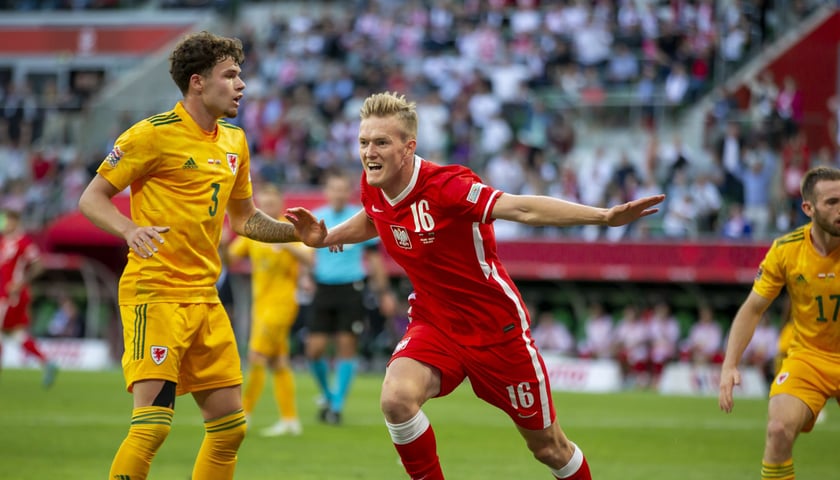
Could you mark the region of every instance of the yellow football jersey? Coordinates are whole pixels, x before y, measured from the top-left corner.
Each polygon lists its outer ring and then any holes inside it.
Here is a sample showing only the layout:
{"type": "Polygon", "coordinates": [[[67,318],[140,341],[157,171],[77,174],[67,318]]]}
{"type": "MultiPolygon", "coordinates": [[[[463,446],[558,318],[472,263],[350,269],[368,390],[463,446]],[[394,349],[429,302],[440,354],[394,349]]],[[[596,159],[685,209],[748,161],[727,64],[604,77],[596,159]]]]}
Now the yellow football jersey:
{"type": "Polygon", "coordinates": [[[219,121],[214,132],[206,132],[197,125],[180,102],[171,111],[150,117],[130,127],[116,140],[114,148],[99,167],[98,173],[120,190],[130,187],[132,220],[140,226],[167,226],[171,229],[163,235],[164,243],[151,258],[144,259],[131,252],[120,282],[119,292],[120,304],[127,305],[160,302],[202,303],[219,301],[215,283],[222,268],[218,250],[228,198],[245,199],[252,195],[249,171],[249,153],[244,131],[223,120],[219,121]]]}
{"type": "Polygon", "coordinates": [[[815,249],[810,239],[810,223],[790,233],[775,240],[761,264],[752,290],[763,297],[773,300],[785,286],[791,301],[791,317],[793,324],[793,336],[790,343],[789,355],[804,350],[840,359],[840,299],[840,251],[836,251],[827,256],[820,255],[815,249]]]}
{"type": "Polygon", "coordinates": [[[786,356],[788,351],[791,346],[794,334],[793,322],[785,322],[781,328],[779,333],[778,346],[778,354],[786,356]]]}
{"type": "Polygon", "coordinates": [[[269,321],[273,318],[281,318],[291,309],[297,310],[296,292],[298,279],[299,263],[293,254],[280,245],[259,242],[243,237],[237,237],[231,244],[229,248],[232,255],[240,257],[249,257],[251,261],[252,289],[252,311],[256,320],[269,321]]]}

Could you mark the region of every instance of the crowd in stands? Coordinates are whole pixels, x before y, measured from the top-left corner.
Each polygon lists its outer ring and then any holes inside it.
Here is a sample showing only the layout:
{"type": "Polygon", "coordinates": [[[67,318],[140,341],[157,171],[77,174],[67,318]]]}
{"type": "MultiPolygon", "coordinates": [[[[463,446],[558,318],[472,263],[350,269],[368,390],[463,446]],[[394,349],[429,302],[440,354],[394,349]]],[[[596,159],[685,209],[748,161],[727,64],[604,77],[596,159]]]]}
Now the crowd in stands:
{"type": "MultiPolygon", "coordinates": [[[[420,121],[417,153],[433,161],[465,164],[480,172],[487,183],[510,193],[546,194],[595,205],[609,205],[651,193],[669,193],[665,213],[628,228],[605,230],[594,228],[530,231],[497,222],[498,238],[526,235],[568,235],[613,239],[657,236],[681,239],[715,235],[733,238],[763,238],[803,221],[797,215],[797,177],[810,165],[835,161],[830,151],[810,153],[797,127],[803,112],[795,80],[760,76],[750,85],[752,104],[742,107],[715,85],[789,23],[803,18],[824,1],[785,2],[784,12],[767,2],[695,0],[641,1],[436,0],[403,2],[382,0],[347,2],[341,15],[333,8],[312,9],[308,14],[279,15],[256,25],[243,17],[233,33],[243,41],[247,56],[242,75],[249,86],[237,122],[248,132],[255,180],[290,185],[316,185],[327,168],[359,169],[356,147],[358,106],[371,91],[401,91],[417,102],[420,121]],[[597,121],[615,121],[604,108],[616,105],[633,108],[629,128],[647,127],[646,140],[634,151],[615,152],[608,137],[580,162],[572,159],[580,140],[576,120],[595,111],[597,121]],[[690,150],[679,137],[658,138],[660,111],[670,115],[709,92],[716,96],[703,152],[690,150]],[[716,160],[710,168],[701,159],[708,153],[716,160]]],[[[4,202],[25,202],[31,225],[40,226],[75,206],[78,195],[106,152],[74,151],[61,105],[74,101],[53,85],[0,84],[0,191],[4,202]]]]}
{"type": "MultiPolygon", "coordinates": [[[[659,299],[648,305],[630,303],[610,311],[603,302],[591,302],[585,315],[577,321],[567,315],[558,315],[556,310],[543,306],[535,316],[532,334],[536,344],[544,354],[591,359],[613,359],[620,363],[628,387],[648,388],[656,386],[666,365],[672,362],[689,362],[700,365],[718,365],[722,363],[726,340],[723,319],[716,318],[715,312],[709,305],[700,303],[694,311],[676,315],[667,301],[659,299]]],[[[774,377],[776,357],[779,353],[779,325],[768,313],[760,324],[744,355],[745,364],[756,368],[770,379],[774,377]]]]}

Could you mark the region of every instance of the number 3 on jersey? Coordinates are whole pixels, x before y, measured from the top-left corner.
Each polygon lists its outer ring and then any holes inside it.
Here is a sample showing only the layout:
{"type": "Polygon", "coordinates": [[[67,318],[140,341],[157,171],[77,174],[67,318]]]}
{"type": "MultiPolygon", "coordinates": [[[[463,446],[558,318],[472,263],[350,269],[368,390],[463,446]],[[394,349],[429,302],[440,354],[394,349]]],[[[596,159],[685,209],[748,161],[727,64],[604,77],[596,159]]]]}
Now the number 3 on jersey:
{"type": "Polygon", "coordinates": [[[213,204],[208,208],[208,212],[211,217],[216,215],[218,209],[218,205],[219,201],[218,196],[220,189],[221,185],[215,182],[210,184],[213,191],[211,197],[213,204]]]}
{"type": "Polygon", "coordinates": [[[433,230],[435,225],[434,219],[429,212],[429,202],[424,199],[410,205],[411,210],[415,227],[414,231],[415,233],[423,231],[427,232],[433,230]]]}

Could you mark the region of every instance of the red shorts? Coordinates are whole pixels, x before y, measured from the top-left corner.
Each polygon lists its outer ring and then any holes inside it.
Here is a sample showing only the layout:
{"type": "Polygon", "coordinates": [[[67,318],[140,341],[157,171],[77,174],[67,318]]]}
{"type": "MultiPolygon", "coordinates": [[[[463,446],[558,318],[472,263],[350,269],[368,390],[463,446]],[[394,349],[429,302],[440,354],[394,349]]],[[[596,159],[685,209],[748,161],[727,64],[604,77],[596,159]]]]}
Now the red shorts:
{"type": "Polygon", "coordinates": [[[391,360],[403,357],[410,358],[432,366],[440,372],[441,384],[439,396],[444,396],[452,392],[465,378],[469,379],[473,390],[478,397],[506,412],[517,425],[525,429],[540,430],[549,427],[556,418],[545,365],[535,346],[529,332],[505,342],[489,346],[465,346],[457,343],[438,329],[429,325],[412,322],[393,354],[391,360]]]}
{"type": "Polygon", "coordinates": [[[28,327],[30,322],[28,311],[28,298],[21,298],[13,305],[9,305],[9,298],[0,297],[0,318],[2,318],[2,330],[7,331],[28,327]]]}

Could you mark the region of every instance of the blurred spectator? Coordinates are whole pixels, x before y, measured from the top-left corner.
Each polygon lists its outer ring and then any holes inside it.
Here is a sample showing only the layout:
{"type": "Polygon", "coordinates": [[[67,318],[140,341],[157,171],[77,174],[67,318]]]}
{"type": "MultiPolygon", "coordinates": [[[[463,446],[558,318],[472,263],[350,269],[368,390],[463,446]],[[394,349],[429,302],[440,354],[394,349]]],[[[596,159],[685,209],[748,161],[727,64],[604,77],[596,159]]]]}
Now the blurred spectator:
{"type": "Polygon", "coordinates": [[[663,231],[667,237],[675,239],[681,239],[696,238],[698,233],[697,223],[698,211],[698,207],[694,197],[691,193],[680,191],[669,198],[662,223],[663,231]]]}
{"type": "Polygon", "coordinates": [[[654,384],[658,381],[666,364],[671,361],[677,359],[677,349],[680,336],[680,326],[667,301],[661,300],[656,302],[651,312],[647,314],[646,322],[650,331],[651,341],[651,370],[654,384]]]}
{"type": "Polygon", "coordinates": [[[10,83],[2,102],[2,115],[0,115],[0,140],[4,139],[24,147],[28,147],[34,139],[35,124],[38,119],[39,112],[37,99],[33,92],[30,83],[23,81],[10,83]]]}
{"type": "Polygon", "coordinates": [[[68,295],[62,293],[57,300],[57,308],[49,322],[47,329],[49,336],[54,337],[68,337],[73,338],[83,336],[83,327],[81,313],[75,301],[68,295]]]}
{"type": "Polygon", "coordinates": [[[673,63],[665,81],[665,99],[672,105],[681,105],[686,99],[690,85],[690,79],[684,65],[680,62],[673,63]]]}
{"type": "Polygon", "coordinates": [[[741,240],[751,238],[752,234],[752,227],[744,214],[743,206],[737,203],[733,203],[728,206],[726,218],[723,222],[721,229],[721,234],[723,238],[735,240],[741,240]]]}
{"type": "Polygon", "coordinates": [[[423,145],[424,151],[420,154],[426,158],[433,158],[442,156],[447,146],[447,137],[446,130],[449,120],[449,111],[446,105],[442,102],[439,92],[433,90],[425,94],[417,103],[416,108],[419,122],[418,126],[417,139],[418,144],[423,145]]]}
{"type": "Polygon", "coordinates": [[[766,143],[762,141],[756,148],[750,146],[744,150],[744,163],[738,175],[743,185],[744,209],[744,216],[752,229],[753,237],[762,239],[767,237],[771,223],[771,212],[772,196],[775,190],[773,186],[774,175],[778,168],[776,159],[770,151],[766,143]]]}
{"type": "Polygon", "coordinates": [[[736,21],[736,23],[725,27],[721,42],[721,55],[725,63],[726,73],[730,75],[740,64],[744,60],[749,38],[747,31],[748,25],[743,21],[736,21]]]}
{"type": "Polygon", "coordinates": [[[615,47],[613,54],[610,56],[606,72],[606,78],[611,85],[616,85],[623,86],[628,85],[636,81],[640,74],[639,62],[637,56],[632,53],[626,44],[622,43],[618,43],[615,47]]]}
{"type": "Polygon", "coordinates": [[[475,80],[475,91],[468,101],[468,106],[471,120],[473,124],[479,127],[484,127],[492,116],[500,115],[502,105],[500,100],[491,91],[490,81],[480,77],[475,80]]]}
{"type": "Polygon", "coordinates": [[[782,88],[776,99],[776,114],[782,119],[786,136],[790,137],[797,133],[801,124],[803,116],[803,104],[802,95],[798,88],[796,80],[790,75],[784,77],[782,88]]]}
{"type": "Polygon", "coordinates": [[[527,166],[525,162],[524,153],[521,147],[508,146],[503,150],[489,159],[484,170],[483,179],[490,185],[499,190],[513,194],[518,194],[522,189],[525,183],[527,166]]]}
{"type": "Polygon", "coordinates": [[[700,305],[697,311],[698,315],[696,321],[690,328],[688,336],[681,344],[681,358],[698,364],[717,363],[722,362],[721,346],[722,344],[722,332],[721,325],[715,320],[713,311],[709,305],[700,305]]]}
{"type": "Polygon", "coordinates": [[[650,381],[649,365],[650,361],[650,349],[652,340],[648,326],[642,319],[638,308],[634,305],[626,305],[623,310],[622,316],[617,325],[615,335],[617,355],[625,374],[625,378],[630,386],[647,387],[650,381]]]}
{"type": "Polygon", "coordinates": [[[749,79],[747,84],[750,92],[750,101],[749,112],[751,120],[759,132],[767,132],[769,128],[771,120],[775,112],[775,103],[779,93],[778,88],[775,83],[772,71],[768,70],[764,70],[758,77],[753,77],[749,79]]]}
{"type": "Polygon", "coordinates": [[[573,36],[573,40],[579,64],[584,67],[597,67],[599,70],[604,67],[611,54],[611,50],[613,39],[612,33],[607,29],[605,24],[597,20],[594,15],[590,15],[586,23],[576,30],[573,36]]]}
{"type": "Polygon", "coordinates": [[[579,352],[582,357],[599,359],[612,358],[615,353],[614,328],[613,318],[606,310],[601,302],[593,302],[589,305],[587,316],[584,321],[584,338],[579,344],[579,352]]]}
{"type": "Polygon", "coordinates": [[[768,315],[764,315],[757,326],[752,338],[745,351],[743,357],[747,365],[757,368],[767,378],[772,379],[775,375],[775,360],[778,352],[779,336],[779,330],[770,320],[768,315]]]}
{"type": "Polygon", "coordinates": [[[699,173],[695,175],[691,188],[697,200],[697,223],[699,231],[705,233],[712,233],[718,231],[718,217],[723,204],[723,199],[717,186],[713,181],[711,175],[703,173],[699,173]]]}
{"type": "Polygon", "coordinates": [[[781,172],[782,192],[784,196],[784,206],[777,223],[777,228],[780,232],[792,229],[809,221],[801,209],[801,198],[800,185],[805,173],[810,167],[810,151],[803,132],[797,132],[785,142],[781,155],[782,159],[781,172]]]}
{"type": "Polygon", "coordinates": [[[740,173],[743,167],[743,157],[744,140],[741,134],[741,129],[739,124],[735,121],[729,121],[726,125],[726,129],[722,138],[717,142],[716,155],[716,159],[719,163],[722,177],[720,187],[722,196],[727,203],[744,203],[743,183],[740,179],[740,173]]]}
{"type": "Polygon", "coordinates": [[[543,311],[538,314],[536,323],[532,328],[532,337],[537,347],[541,352],[566,356],[574,354],[574,340],[566,324],[559,320],[555,319],[554,314],[550,311],[543,311]]]}
{"type": "Polygon", "coordinates": [[[512,130],[509,123],[501,116],[501,112],[493,112],[487,119],[483,129],[481,131],[479,139],[479,152],[485,156],[497,154],[507,147],[514,138],[512,130]]]}

